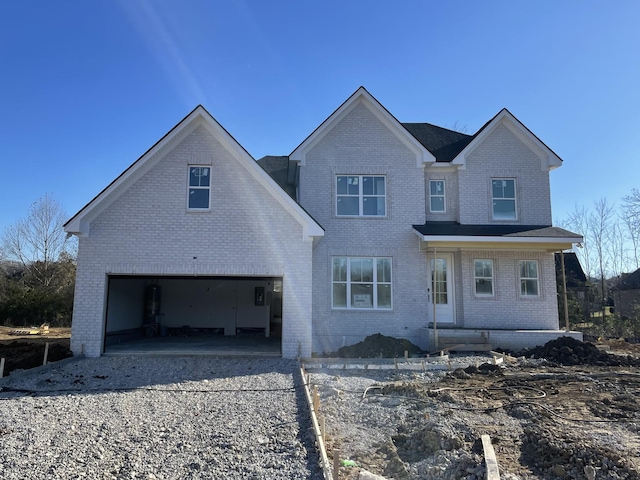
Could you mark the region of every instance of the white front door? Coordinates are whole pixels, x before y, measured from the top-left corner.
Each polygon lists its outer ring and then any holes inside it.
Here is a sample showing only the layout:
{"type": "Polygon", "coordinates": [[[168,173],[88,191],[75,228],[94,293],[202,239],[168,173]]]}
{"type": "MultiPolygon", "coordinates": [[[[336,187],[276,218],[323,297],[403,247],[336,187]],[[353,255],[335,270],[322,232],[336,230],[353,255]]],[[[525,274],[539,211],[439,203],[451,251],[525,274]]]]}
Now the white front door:
{"type": "Polygon", "coordinates": [[[437,324],[454,322],[454,300],[453,277],[453,255],[445,253],[437,253],[434,270],[434,258],[432,254],[429,260],[429,269],[430,281],[428,297],[429,301],[429,316],[433,322],[434,311],[433,304],[435,300],[435,320],[437,324]]]}

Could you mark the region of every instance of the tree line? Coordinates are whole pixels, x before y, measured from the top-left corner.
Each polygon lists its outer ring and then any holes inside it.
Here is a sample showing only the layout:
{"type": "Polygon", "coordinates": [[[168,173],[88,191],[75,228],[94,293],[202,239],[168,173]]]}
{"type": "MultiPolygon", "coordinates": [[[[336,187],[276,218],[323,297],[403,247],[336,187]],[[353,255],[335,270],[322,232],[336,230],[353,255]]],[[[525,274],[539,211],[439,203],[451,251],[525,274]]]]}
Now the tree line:
{"type": "Polygon", "coordinates": [[[624,319],[609,314],[610,307],[613,307],[612,292],[619,287],[626,274],[636,271],[640,266],[640,189],[632,189],[631,193],[622,197],[622,202],[617,206],[604,198],[595,201],[590,205],[576,205],[567,218],[560,222],[561,226],[581,234],[585,240],[574,250],[590,283],[590,303],[586,305],[594,317],[598,317],[603,330],[620,330],[619,325],[628,324],[623,330],[632,330],[638,337],[640,312],[636,318],[624,319]],[[610,322],[619,322],[618,328],[610,322]]]}
{"type": "Polygon", "coordinates": [[[52,326],[71,326],[75,280],[77,247],[75,238],[67,238],[63,228],[66,215],[61,205],[51,195],[45,195],[32,204],[26,217],[7,227],[0,238],[0,323],[9,326],[34,326],[46,323],[52,326]]]}

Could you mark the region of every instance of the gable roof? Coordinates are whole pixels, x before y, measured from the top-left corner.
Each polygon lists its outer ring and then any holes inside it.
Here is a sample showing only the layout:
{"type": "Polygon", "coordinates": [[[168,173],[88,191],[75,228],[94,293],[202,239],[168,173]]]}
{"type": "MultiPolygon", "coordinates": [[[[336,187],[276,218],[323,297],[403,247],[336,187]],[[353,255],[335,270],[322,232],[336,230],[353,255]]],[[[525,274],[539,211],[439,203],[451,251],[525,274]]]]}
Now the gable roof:
{"type": "Polygon", "coordinates": [[[474,134],[470,142],[461,149],[455,156],[451,163],[465,169],[466,161],[466,157],[472,153],[499,125],[504,125],[518,138],[526,145],[541,159],[541,169],[552,170],[562,165],[562,159],[558,156],[507,109],[505,107],[484,125],[474,134]]]}
{"type": "Polygon", "coordinates": [[[616,287],[617,290],[631,290],[640,289],[640,269],[638,269],[631,273],[623,274],[620,279],[616,287]]]}
{"type": "Polygon", "coordinates": [[[111,204],[139,178],[143,175],[164,157],[171,147],[184,138],[199,126],[204,126],[210,134],[214,136],[237,161],[303,226],[303,237],[317,237],[325,235],[321,226],[276,183],[257,163],[253,158],[209,113],[202,105],[199,105],[184,118],[104,189],[77,213],[63,225],[67,233],[82,236],[89,236],[91,221],[111,204]]]}
{"type": "Polygon", "coordinates": [[[410,149],[416,154],[416,162],[418,167],[427,162],[435,162],[436,158],[416,137],[409,133],[405,127],[381,104],[367,90],[361,86],[309,135],[288,157],[304,166],[306,159],[306,153],[311,149],[341,120],[358,104],[364,105],[398,138],[410,149]]]}

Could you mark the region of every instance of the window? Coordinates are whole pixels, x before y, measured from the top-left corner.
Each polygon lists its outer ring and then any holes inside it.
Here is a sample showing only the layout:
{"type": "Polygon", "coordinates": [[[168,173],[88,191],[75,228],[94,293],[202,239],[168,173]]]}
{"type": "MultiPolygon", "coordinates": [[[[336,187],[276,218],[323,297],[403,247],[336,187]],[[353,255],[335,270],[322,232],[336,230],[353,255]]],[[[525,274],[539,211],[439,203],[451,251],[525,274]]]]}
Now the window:
{"type": "Polygon", "coordinates": [[[191,166],[189,169],[188,209],[209,209],[210,199],[210,167],[197,167],[191,166]]]}
{"type": "Polygon", "coordinates": [[[333,308],[348,309],[391,309],[392,305],[391,284],[391,258],[369,258],[335,257],[332,263],[332,302],[333,308]]]}
{"type": "Polygon", "coordinates": [[[446,212],[445,193],[445,184],[444,180],[430,180],[430,212],[446,212]]]}
{"type": "Polygon", "coordinates": [[[516,220],[515,179],[504,179],[498,178],[496,179],[492,179],[492,193],[493,219],[498,220],[516,220]]]}
{"type": "Polygon", "coordinates": [[[520,292],[520,295],[524,297],[536,297],[539,295],[538,280],[538,262],[534,260],[519,261],[520,292]]]}
{"type": "Polygon", "coordinates": [[[475,294],[477,296],[493,296],[493,260],[474,260],[474,272],[475,294]]]}
{"type": "Polygon", "coordinates": [[[338,216],[386,216],[385,180],[385,176],[350,176],[342,175],[337,177],[337,204],[336,211],[338,216]]]}

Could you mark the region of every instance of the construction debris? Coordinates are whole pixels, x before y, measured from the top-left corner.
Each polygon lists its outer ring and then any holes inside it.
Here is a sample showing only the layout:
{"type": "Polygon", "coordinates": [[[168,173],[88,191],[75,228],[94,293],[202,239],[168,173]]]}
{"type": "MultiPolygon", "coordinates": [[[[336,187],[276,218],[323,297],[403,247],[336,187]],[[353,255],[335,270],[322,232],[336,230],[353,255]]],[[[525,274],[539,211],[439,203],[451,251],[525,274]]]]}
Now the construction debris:
{"type": "Polygon", "coordinates": [[[18,329],[8,332],[9,335],[16,336],[42,335],[47,335],[49,332],[49,324],[44,323],[38,327],[33,326],[26,329],[18,329]]]}

